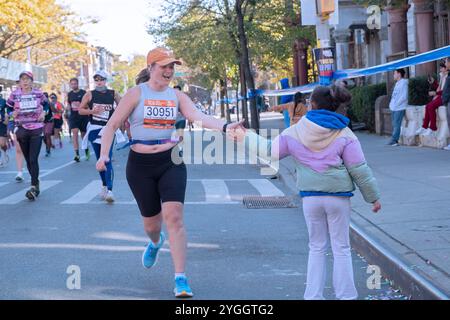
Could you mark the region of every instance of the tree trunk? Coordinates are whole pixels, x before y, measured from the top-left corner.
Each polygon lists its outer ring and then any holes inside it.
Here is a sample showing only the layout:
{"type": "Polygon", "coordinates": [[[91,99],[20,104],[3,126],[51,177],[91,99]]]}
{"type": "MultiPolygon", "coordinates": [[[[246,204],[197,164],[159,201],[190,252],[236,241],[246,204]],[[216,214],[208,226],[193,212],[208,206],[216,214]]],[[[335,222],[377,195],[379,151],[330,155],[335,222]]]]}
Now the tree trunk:
{"type": "Polygon", "coordinates": [[[225,111],[224,113],[225,107],[225,101],[224,103],[225,95],[225,89],[224,80],[220,80],[220,96],[221,114],[221,118],[224,118],[225,116],[225,111]]]}
{"type": "Polygon", "coordinates": [[[239,65],[240,77],[241,91],[241,95],[243,98],[241,106],[242,112],[242,116],[244,120],[244,127],[249,128],[248,114],[247,101],[247,88],[245,76],[242,64],[242,62],[241,61],[239,65]]]}
{"type": "Polygon", "coordinates": [[[251,123],[252,128],[259,132],[259,116],[256,103],[256,100],[254,96],[255,88],[255,84],[252,72],[251,71],[251,67],[249,55],[247,36],[245,32],[244,20],[243,11],[242,13],[243,0],[236,0],[235,6],[238,29],[239,40],[241,51],[241,59],[243,67],[247,85],[251,93],[250,101],[251,123]]]}
{"type": "Polygon", "coordinates": [[[225,106],[225,110],[226,120],[227,122],[231,122],[230,112],[228,94],[228,82],[226,73],[225,72],[224,79],[224,90],[225,106]]]}

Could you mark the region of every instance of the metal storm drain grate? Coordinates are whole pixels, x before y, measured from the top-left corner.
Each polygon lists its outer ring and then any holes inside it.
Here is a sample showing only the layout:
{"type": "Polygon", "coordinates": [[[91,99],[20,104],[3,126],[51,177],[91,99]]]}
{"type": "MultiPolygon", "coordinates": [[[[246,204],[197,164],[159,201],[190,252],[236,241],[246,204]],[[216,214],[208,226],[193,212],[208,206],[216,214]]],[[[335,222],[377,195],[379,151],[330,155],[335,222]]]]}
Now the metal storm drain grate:
{"type": "Polygon", "coordinates": [[[249,209],[261,209],[284,208],[295,208],[299,205],[295,203],[291,197],[283,196],[244,196],[242,200],[244,205],[249,209]]]}

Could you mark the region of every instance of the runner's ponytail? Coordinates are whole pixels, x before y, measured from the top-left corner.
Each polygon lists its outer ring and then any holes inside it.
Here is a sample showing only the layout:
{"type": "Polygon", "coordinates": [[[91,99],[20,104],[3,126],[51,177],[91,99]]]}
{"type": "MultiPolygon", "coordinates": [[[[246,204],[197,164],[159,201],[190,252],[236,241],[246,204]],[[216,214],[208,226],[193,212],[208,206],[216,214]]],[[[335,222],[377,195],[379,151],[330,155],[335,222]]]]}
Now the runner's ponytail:
{"type": "Polygon", "coordinates": [[[142,83],[147,82],[150,78],[150,74],[148,68],[144,68],[146,69],[141,70],[137,76],[136,75],[135,81],[136,85],[138,85],[142,83]]]}

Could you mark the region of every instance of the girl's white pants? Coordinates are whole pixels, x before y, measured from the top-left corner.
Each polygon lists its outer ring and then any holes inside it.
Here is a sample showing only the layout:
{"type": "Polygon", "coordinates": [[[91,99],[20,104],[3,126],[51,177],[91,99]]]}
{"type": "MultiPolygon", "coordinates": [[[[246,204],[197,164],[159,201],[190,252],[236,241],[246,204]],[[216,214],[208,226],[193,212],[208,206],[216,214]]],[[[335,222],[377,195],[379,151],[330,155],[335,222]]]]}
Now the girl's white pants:
{"type": "Polygon", "coordinates": [[[311,196],[303,198],[303,210],[309,234],[309,252],[307,272],[307,283],[304,295],[304,300],[317,300],[324,299],[323,292],[326,280],[326,255],[330,239],[334,259],[333,266],[333,285],[335,293],[337,299],[344,300],[357,299],[357,292],[354,283],[353,270],[349,234],[350,214],[351,210],[349,197],[325,196],[311,196]]]}

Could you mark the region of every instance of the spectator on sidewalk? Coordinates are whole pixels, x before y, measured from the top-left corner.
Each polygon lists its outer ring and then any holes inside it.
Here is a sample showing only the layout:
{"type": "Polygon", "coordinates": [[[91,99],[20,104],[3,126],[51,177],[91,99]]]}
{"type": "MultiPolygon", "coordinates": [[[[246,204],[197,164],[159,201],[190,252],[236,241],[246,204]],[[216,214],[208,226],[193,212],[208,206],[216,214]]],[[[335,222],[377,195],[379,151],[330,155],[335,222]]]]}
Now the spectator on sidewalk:
{"type": "Polygon", "coordinates": [[[301,92],[297,92],[294,96],[294,101],[279,105],[270,107],[267,111],[278,112],[285,110],[288,110],[290,122],[290,126],[295,124],[307,113],[307,109],[306,102],[304,96],[301,92]]]}
{"type": "Polygon", "coordinates": [[[432,101],[427,104],[425,108],[425,115],[422,127],[415,133],[418,135],[436,135],[437,128],[436,117],[436,111],[439,107],[443,105],[442,100],[442,92],[448,73],[446,68],[445,63],[440,63],[440,81],[436,89],[435,85],[436,79],[432,83],[430,80],[434,78],[429,79],[430,84],[430,88],[429,95],[433,97],[432,101]]]}
{"type": "MultiPolygon", "coordinates": [[[[447,116],[449,129],[450,131],[450,81],[448,76],[447,78],[443,89],[442,96],[442,101],[443,105],[447,106],[447,116]]],[[[449,74],[450,70],[450,57],[446,57],[446,65],[447,71],[449,74]]],[[[447,150],[450,150],[450,143],[448,146],[443,149],[447,150]]]]}
{"type": "Polygon", "coordinates": [[[402,121],[405,114],[406,107],[408,106],[408,80],[404,78],[405,76],[405,69],[398,69],[394,71],[394,79],[396,82],[392,95],[389,107],[392,112],[392,136],[390,142],[387,144],[390,146],[398,146],[398,142],[400,137],[401,127],[402,121]]]}

